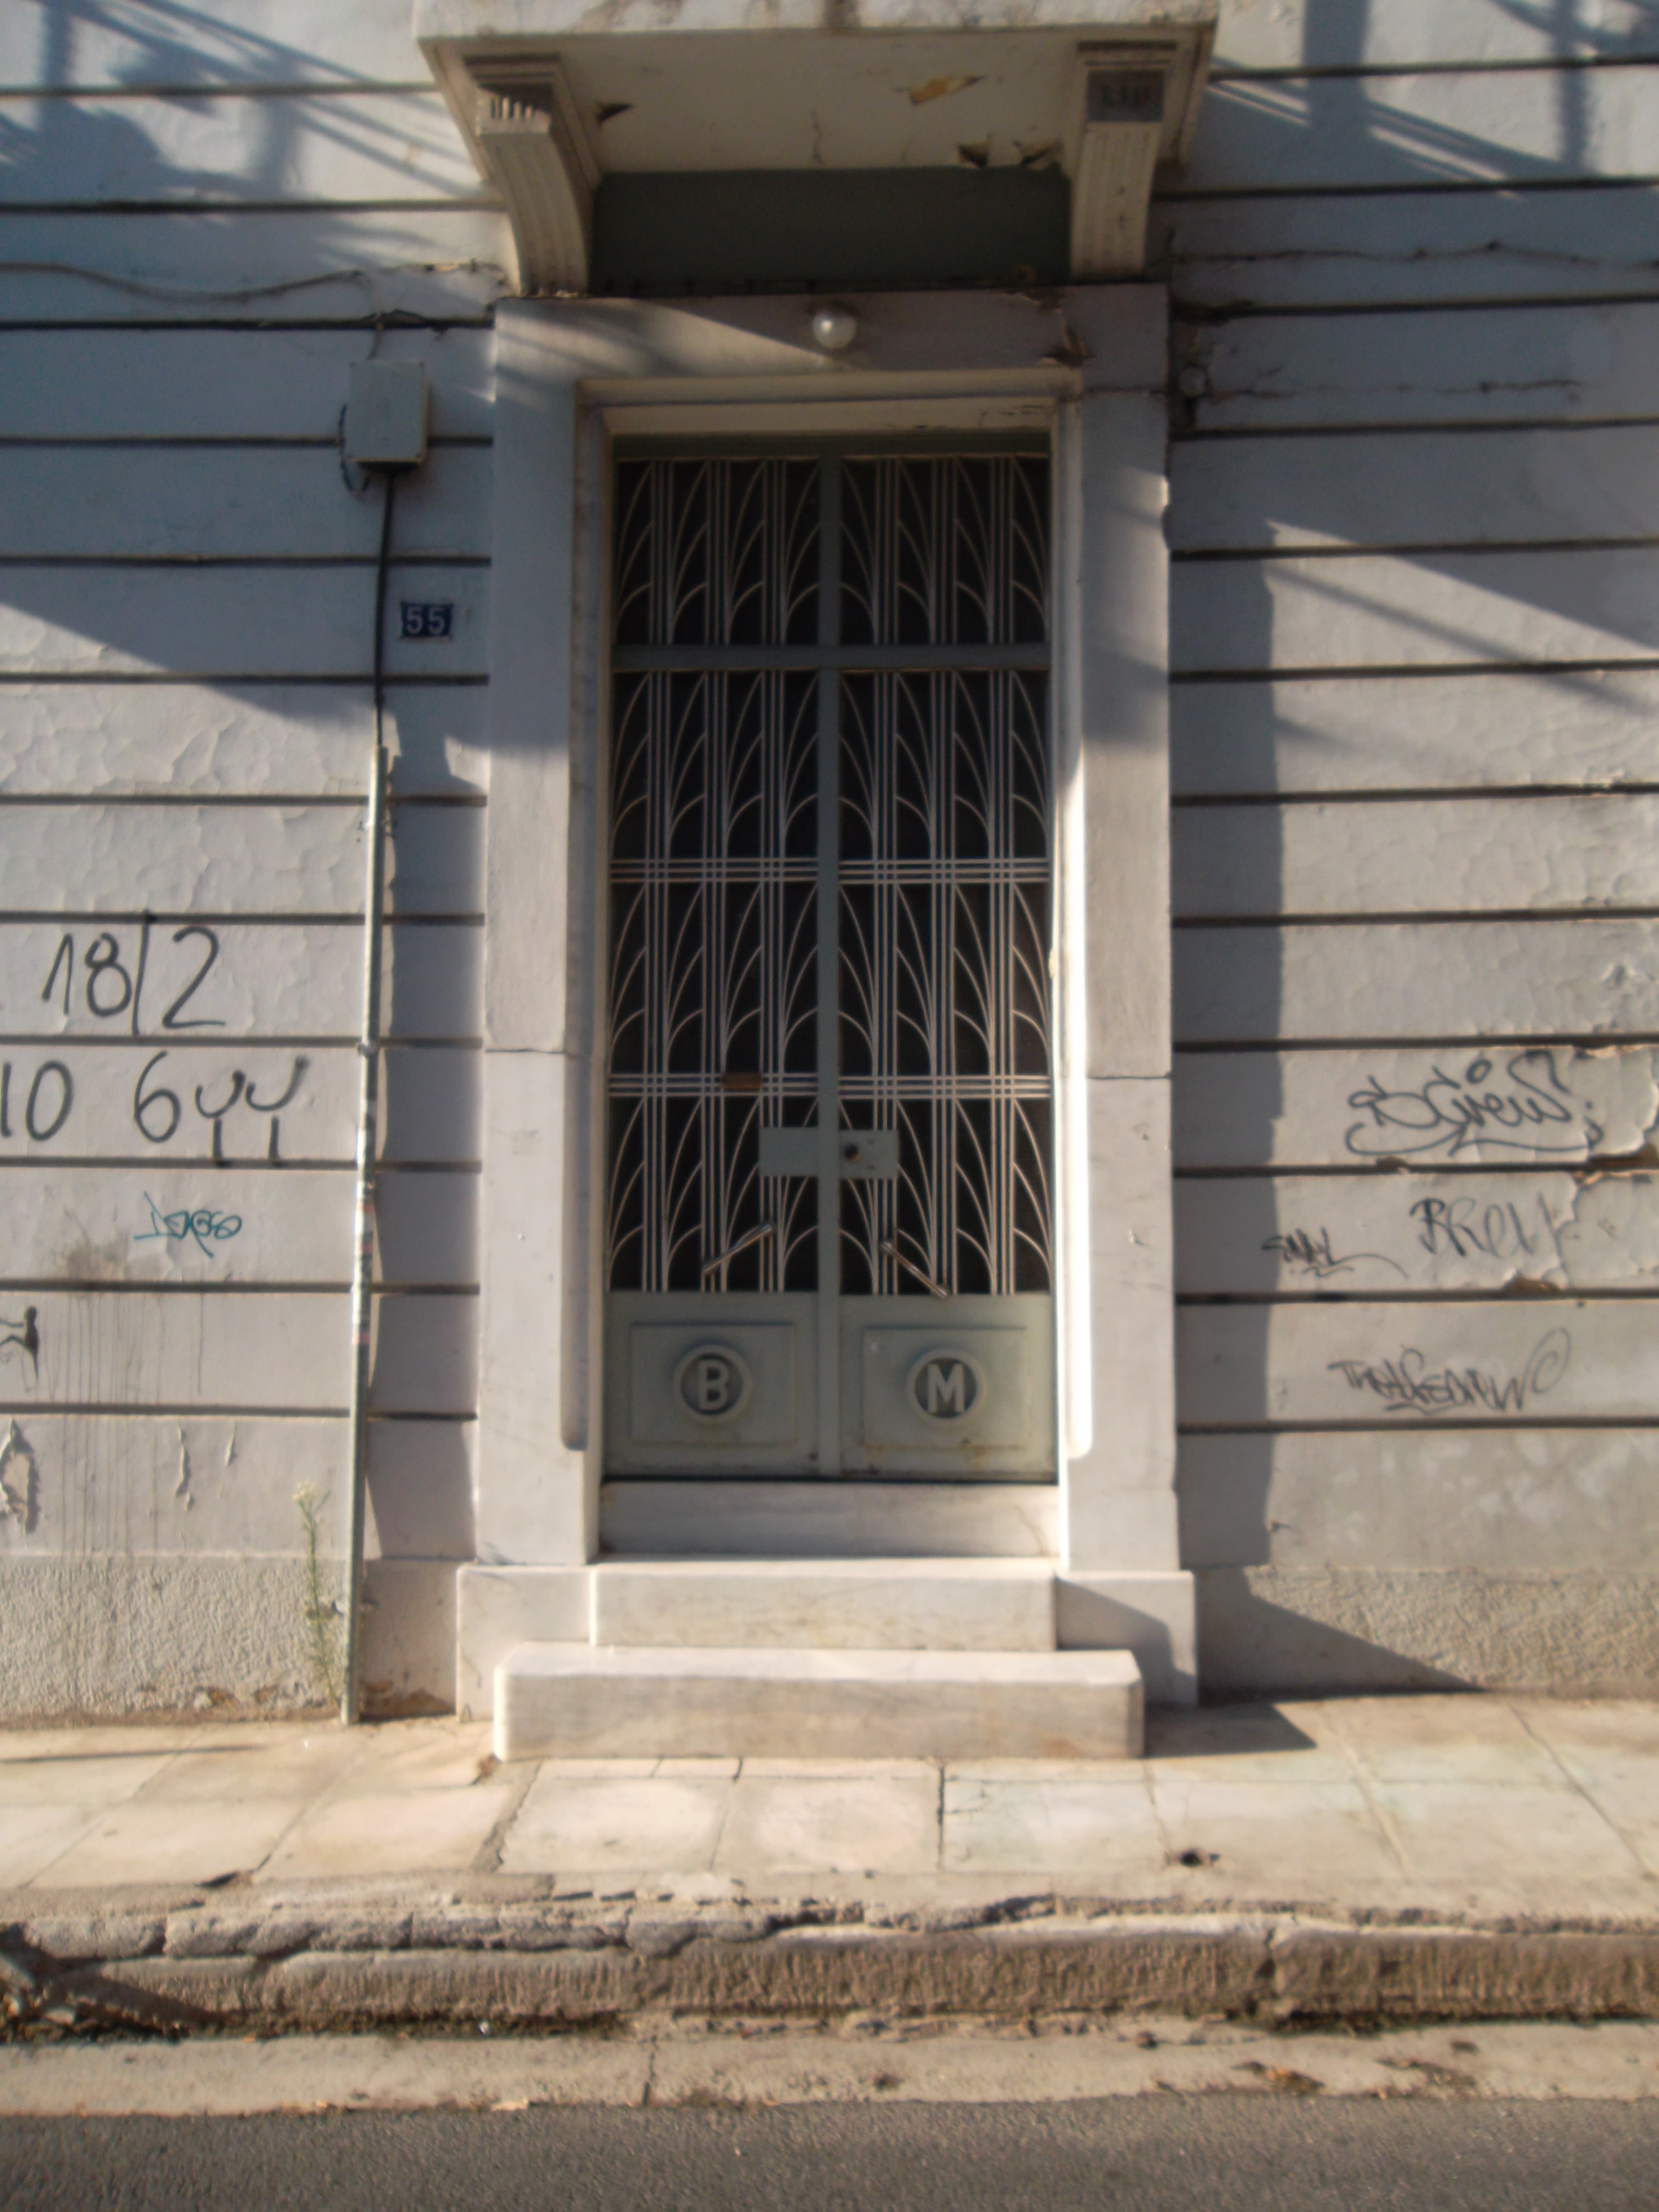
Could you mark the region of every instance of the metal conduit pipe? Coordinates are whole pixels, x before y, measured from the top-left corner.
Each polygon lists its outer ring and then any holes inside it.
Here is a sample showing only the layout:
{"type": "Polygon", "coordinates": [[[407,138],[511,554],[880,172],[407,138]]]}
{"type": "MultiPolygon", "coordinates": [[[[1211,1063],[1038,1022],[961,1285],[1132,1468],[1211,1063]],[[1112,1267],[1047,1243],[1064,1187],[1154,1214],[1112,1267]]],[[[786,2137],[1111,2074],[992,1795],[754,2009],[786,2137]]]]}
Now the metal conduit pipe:
{"type": "Polygon", "coordinates": [[[358,1042],[359,1083],[350,1322],[352,1355],[349,1423],[350,1476],[347,1523],[343,1605],[345,1647],[339,1713],[342,1725],[354,1725],[361,1719],[363,1589],[375,1234],[375,1162],[379,1114],[385,841],[389,767],[384,739],[385,607],[397,475],[389,468],[383,474],[383,507],[375,581],[374,655],[374,733],[365,821],[365,878],[362,1011],[358,1042]]]}

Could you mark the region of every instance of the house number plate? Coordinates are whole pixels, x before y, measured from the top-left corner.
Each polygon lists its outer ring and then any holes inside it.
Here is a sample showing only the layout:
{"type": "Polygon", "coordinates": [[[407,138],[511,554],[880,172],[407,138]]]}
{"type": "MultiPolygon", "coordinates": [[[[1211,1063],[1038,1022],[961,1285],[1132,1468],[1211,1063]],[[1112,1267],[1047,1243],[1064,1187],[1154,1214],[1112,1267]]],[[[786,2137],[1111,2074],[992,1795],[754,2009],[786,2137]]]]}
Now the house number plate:
{"type": "Polygon", "coordinates": [[[428,602],[401,601],[400,605],[400,635],[404,640],[447,641],[453,637],[454,604],[451,602],[428,602]]]}

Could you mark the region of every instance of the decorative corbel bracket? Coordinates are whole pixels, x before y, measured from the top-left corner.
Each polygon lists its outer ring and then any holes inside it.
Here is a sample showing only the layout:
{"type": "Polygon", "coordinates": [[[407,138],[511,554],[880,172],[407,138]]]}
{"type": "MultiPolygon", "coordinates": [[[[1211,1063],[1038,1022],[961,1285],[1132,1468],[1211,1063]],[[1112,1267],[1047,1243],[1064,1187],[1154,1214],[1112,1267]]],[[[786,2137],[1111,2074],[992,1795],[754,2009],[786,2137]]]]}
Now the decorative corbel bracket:
{"type": "Polygon", "coordinates": [[[447,58],[440,76],[482,169],[500,192],[513,235],[517,258],[516,290],[522,295],[586,291],[591,256],[592,200],[601,172],[589,128],[556,55],[544,54],[491,54],[447,58]]]}
{"type": "Polygon", "coordinates": [[[1075,280],[1088,281],[1136,276],[1144,270],[1149,208],[1155,173],[1160,163],[1184,159],[1196,120],[1208,47],[1207,37],[1196,52],[1191,45],[1085,46],[1081,48],[1069,161],[1072,179],[1071,271],[1075,280]]]}

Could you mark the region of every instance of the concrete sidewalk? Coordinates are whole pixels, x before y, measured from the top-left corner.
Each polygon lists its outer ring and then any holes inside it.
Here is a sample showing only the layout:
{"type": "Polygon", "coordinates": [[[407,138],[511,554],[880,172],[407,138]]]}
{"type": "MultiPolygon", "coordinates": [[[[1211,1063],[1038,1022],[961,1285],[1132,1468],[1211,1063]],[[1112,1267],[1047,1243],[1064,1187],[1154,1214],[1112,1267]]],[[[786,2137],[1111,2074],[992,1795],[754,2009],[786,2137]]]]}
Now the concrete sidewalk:
{"type": "Polygon", "coordinates": [[[0,1929],[18,2013],[177,2024],[258,2018],[316,2026],[362,2019],[483,2017],[574,2022],[659,2006],[794,2014],[876,2002],[917,2011],[1048,2011],[1149,2003],[1178,2010],[1317,2014],[1659,2014],[1659,1705],[1445,1696],[1285,1704],[1153,1714],[1144,1760],[1129,1762],[553,1761],[498,1766],[485,1728],[427,1719],[364,1727],[212,1725],[14,1731],[0,1736],[0,1929]]]}

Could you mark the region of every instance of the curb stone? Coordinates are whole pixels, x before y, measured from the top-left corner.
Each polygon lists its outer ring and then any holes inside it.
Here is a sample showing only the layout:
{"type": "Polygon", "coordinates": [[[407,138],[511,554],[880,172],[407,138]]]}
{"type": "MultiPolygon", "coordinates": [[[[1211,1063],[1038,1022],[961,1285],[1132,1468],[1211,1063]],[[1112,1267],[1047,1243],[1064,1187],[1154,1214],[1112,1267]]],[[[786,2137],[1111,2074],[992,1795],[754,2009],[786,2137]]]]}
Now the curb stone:
{"type": "Polygon", "coordinates": [[[40,2027],[187,2033],[193,2028],[301,2030],[483,2022],[520,2027],[589,2028],[669,2014],[805,2021],[865,2013],[893,2018],[1030,2020],[1046,2014],[1146,2012],[1273,2023],[1659,2017],[1659,1923],[1344,1917],[1312,1907],[1200,1912],[1115,1909],[1107,1901],[1022,1893],[970,1904],[894,1905],[817,1897],[495,1896],[406,1887],[396,1896],[313,1884],[299,1893],[213,1897],[197,1892],[131,1907],[0,1899],[0,2011],[14,2033],[40,2027]]]}

